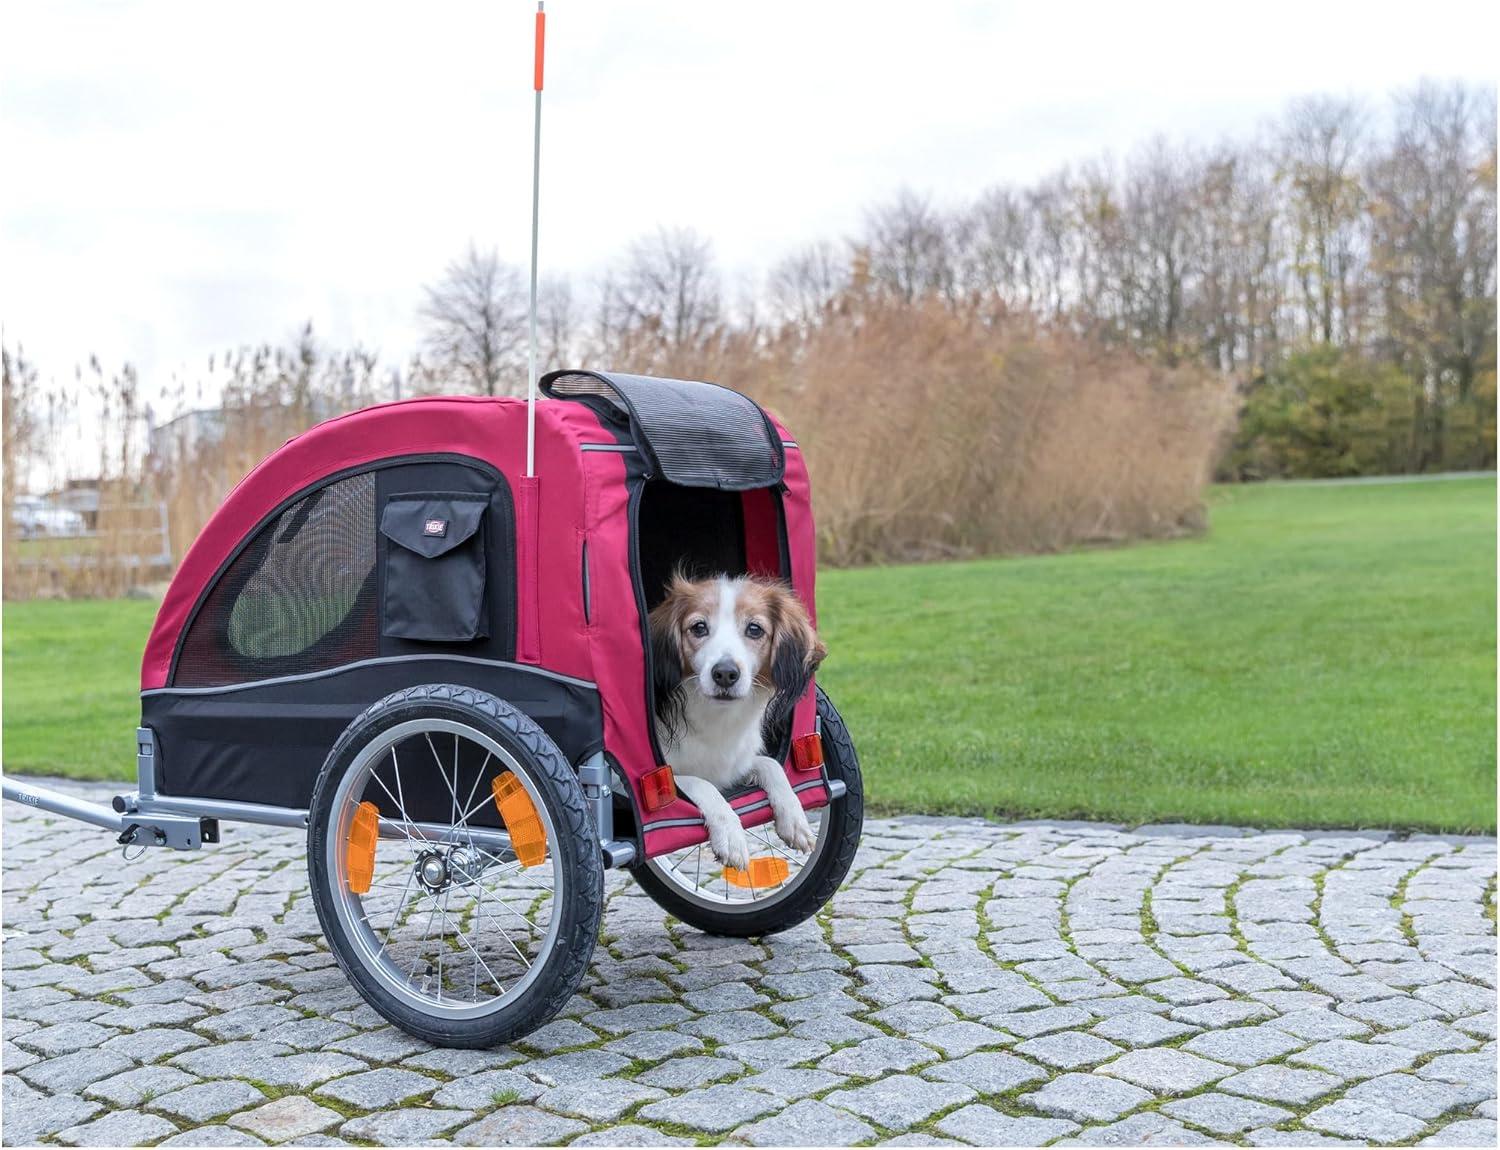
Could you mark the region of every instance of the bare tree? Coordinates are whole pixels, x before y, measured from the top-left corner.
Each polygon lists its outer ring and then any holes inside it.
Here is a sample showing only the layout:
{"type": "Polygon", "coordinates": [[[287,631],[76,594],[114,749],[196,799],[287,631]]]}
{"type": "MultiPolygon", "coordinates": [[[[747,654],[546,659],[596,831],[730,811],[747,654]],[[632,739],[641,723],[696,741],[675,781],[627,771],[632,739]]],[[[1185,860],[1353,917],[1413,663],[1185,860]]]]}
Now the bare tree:
{"type": "Polygon", "coordinates": [[[967,241],[958,255],[960,281],[967,296],[989,315],[1031,311],[1035,304],[1033,293],[1033,270],[1034,218],[1023,195],[1010,188],[995,188],[985,193],[968,213],[968,219],[962,231],[967,241]]]}
{"type": "MultiPolygon", "coordinates": [[[[1493,93],[1425,84],[1397,100],[1395,132],[1389,150],[1372,162],[1367,178],[1373,201],[1373,258],[1384,315],[1384,351],[1419,381],[1417,431],[1413,467],[1442,461],[1449,452],[1447,418],[1455,405],[1469,405],[1478,378],[1486,374],[1493,388],[1496,338],[1496,137],[1493,93]]],[[[1484,404],[1493,419],[1493,392],[1484,404]]]]}
{"type": "Polygon", "coordinates": [[[599,319],[600,340],[610,358],[639,367],[662,366],[700,353],[721,333],[724,321],[721,283],[714,261],[710,242],[689,229],[663,229],[632,244],[623,267],[607,276],[602,286],[599,319]]]}
{"type": "Polygon", "coordinates": [[[1309,332],[1324,343],[1350,343],[1358,323],[1356,295],[1359,265],[1363,256],[1363,190],[1358,175],[1359,152],[1365,135],[1365,111],[1356,101],[1317,96],[1293,103],[1280,138],[1282,177],[1287,186],[1295,249],[1293,273],[1302,295],[1309,332]]]}
{"type": "Polygon", "coordinates": [[[957,286],[950,223],[924,199],[904,188],[891,202],[872,209],[867,215],[864,244],[870,263],[870,272],[875,281],[903,303],[910,303],[929,295],[937,295],[952,303],[957,286]]]}
{"type": "Polygon", "coordinates": [[[829,241],[818,241],[783,259],[772,270],[768,278],[768,292],[773,315],[777,320],[806,327],[816,323],[850,284],[850,259],[829,241]]]}
{"type": "Polygon", "coordinates": [[[484,395],[519,394],[524,390],[528,319],[528,294],[519,270],[501,261],[495,252],[480,253],[471,243],[464,257],[448,266],[440,283],[425,288],[425,300],[420,313],[426,327],[424,344],[432,360],[431,369],[450,386],[484,395]]]}
{"type": "Polygon", "coordinates": [[[575,366],[580,355],[578,321],[571,283],[565,278],[548,277],[540,282],[538,292],[538,373],[575,366]]]}
{"type": "Polygon", "coordinates": [[[1158,139],[1134,157],[1127,168],[1124,210],[1128,218],[1127,226],[1133,238],[1134,264],[1125,281],[1135,291],[1127,313],[1134,332],[1143,342],[1165,350],[1171,363],[1178,353],[1188,292],[1195,272],[1191,221],[1193,212],[1194,160],[1158,139]]]}

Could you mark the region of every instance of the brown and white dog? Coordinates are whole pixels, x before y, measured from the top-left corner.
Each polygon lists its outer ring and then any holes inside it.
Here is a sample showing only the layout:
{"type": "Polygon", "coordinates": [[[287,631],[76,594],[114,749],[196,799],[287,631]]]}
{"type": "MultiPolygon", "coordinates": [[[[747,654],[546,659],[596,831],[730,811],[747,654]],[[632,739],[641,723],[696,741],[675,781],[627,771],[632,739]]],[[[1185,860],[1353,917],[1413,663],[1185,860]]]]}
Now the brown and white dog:
{"type": "Polygon", "coordinates": [[[807,687],[826,652],[801,601],[782,583],[761,578],[724,576],[692,581],[676,574],[664,601],[650,614],[658,742],[681,792],[700,808],[708,828],[710,848],[722,863],[743,869],[749,865],[749,843],[743,827],[721,792],[752,780],[768,797],[777,834],[793,849],[810,852],[815,842],[811,827],[780,763],[765,754],[766,732],[784,721],[807,687]]]}

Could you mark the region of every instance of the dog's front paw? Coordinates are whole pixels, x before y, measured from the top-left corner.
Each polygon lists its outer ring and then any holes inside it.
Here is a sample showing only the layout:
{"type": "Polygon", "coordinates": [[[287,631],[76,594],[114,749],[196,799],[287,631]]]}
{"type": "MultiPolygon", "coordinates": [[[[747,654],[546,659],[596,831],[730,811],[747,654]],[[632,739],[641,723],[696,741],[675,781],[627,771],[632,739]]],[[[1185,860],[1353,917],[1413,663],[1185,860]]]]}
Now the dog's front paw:
{"type": "Polygon", "coordinates": [[[742,870],[748,869],[750,858],[750,852],[748,839],[742,827],[737,825],[710,829],[710,847],[720,862],[727,866],[742,870]]]}
{"type": "Polygon", "coordinates": [[[784,818],[777,817],[775,825],[778,836],[794,849],[806,853],[811,853],[817,840],[803,810],[799,807],[784,818]]]}

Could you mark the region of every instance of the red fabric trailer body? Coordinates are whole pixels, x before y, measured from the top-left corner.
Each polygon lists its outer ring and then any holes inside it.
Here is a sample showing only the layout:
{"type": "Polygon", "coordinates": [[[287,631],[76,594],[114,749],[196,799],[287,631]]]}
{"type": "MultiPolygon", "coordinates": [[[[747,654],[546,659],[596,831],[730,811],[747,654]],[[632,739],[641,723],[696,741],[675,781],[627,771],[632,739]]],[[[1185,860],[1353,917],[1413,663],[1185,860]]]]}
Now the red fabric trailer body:
{"type": "MultiPolygon", "coordinates": [[[[327,421],[288,441],[238,483],[184,556],[158,613],[142,662],[142,721],[158,738],[159,793],[305,808],[323,758],[343,727],[373,701],[402,686],[453,681],[489,690],[531,714],[576,765],[602,749],[616,777],[617,808],[630,818],[644,858],[705,840],[702,818],[685,798],[648,810],[640,780],[660,764],[653,731],[645,616],[673,567],[783,576],[815,613],[815,545],[808,479],[802,456],[786,429],[743,397],[712,385],[570,371],[551,375],[536,411],[536,477],[525,478],[527,404],[510,398],[421,398],[375,406],[327,421]]],[[[822,771],[794,769],[790,742],[816,729],[811,686],[769,752],[787,758],[789,777],[807,808],[829,801],[822,771]]],[[[770,818],[760,791],[733,799],[751,826],[770,818]]]]}

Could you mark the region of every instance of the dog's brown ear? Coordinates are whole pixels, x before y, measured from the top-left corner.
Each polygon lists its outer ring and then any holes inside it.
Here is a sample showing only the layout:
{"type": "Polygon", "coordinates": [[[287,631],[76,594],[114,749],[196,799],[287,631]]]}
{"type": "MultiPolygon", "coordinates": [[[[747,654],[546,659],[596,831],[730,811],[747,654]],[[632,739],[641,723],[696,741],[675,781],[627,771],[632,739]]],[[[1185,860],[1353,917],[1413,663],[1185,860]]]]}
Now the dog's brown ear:
{"type": "Polygon", "coordinates": [[[788,719],[797,702],[806,691],[818,666],[826,658],[827,649],[816,633],[806,609],[798,597],[784,586],[776,585],[768,588],[768,607],[772,616],[773,638],[771,677],[775,692],[766,712],[766,729],[773,732],[788,719]]]}

